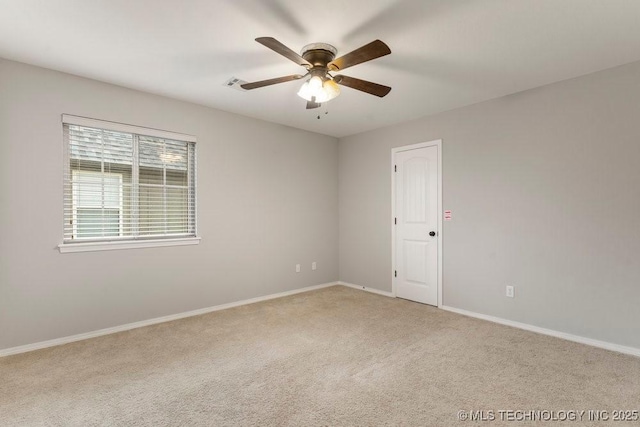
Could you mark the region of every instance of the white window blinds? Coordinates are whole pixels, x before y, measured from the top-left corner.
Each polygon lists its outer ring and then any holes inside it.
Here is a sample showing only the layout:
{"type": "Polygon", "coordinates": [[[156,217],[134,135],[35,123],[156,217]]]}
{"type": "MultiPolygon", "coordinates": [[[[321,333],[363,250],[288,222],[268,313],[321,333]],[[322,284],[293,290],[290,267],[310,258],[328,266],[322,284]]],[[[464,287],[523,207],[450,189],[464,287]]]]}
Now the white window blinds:
{"type": "Polygon", "coordinates": [[[196,236],[196,164],[195,141],[192,137],[185,135],[189,140],[181,140],[179,134],[80,118],[74,121],[74,116],[63,116],[65,152],[64,199],[64,243],[103,241],[157,239],[196,236]]]}

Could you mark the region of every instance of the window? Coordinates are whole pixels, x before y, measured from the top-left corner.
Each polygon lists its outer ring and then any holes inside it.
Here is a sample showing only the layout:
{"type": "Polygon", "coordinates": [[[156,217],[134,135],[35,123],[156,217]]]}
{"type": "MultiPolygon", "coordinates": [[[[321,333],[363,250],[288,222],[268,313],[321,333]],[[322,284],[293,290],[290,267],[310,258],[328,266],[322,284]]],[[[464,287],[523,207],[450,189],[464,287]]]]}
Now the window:
{"type": "Polygon", "coordinates": [[[61,252],[85,250],[94,250],[197,243],[196,231],[195,138],[191,136],[72,116],[63,115],[65,154],[64,198],[64,238],[60,248],[61,252]]]}

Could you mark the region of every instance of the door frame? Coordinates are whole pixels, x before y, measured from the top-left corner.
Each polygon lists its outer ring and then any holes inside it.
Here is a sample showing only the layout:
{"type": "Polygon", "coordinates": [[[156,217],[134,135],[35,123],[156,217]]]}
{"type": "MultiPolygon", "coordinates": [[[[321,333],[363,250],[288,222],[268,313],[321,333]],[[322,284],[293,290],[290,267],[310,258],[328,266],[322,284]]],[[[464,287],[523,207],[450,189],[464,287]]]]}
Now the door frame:
{"type": "Polygon", "coordinates": [[[392,295],[396,298],[396,289],[394,277],[394,271],[397,270],[396,265],[396,228],[394,222],[396,215],[396,193],[395,189],[396,183],[395,172],[394,167],[396,154],[400,152],[435,146],[438,148],[437,164],[438,166],[437,176],[438,182],[437,186],[438,190],[437,201],[438,205],[437,209],[438,215],[438,236],[437,247],[438,253],[437,270],[437,290],[438,294],[437,301],[437,307],[442,307],[443,303],[443,254],[442,250],[443,246],[443,215],[442,192],[442,139],[409,145],[392,148],[391,153],[391,203],[392,207],[391,212],[392,250],[391,249],[392,263],[391,279],[392,283],[392,295]]]}

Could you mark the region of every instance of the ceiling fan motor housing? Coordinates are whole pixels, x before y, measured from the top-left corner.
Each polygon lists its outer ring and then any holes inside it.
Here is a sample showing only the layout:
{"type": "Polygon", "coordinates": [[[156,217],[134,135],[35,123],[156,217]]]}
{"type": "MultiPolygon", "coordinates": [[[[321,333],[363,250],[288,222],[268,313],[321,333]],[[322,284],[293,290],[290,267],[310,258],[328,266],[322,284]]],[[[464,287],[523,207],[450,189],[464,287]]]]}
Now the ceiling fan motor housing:
{"type": "Polygon", "coordinates": [[[328,71],[327,65],[334,59],[337,53],[337,49],[331,45],[324,43],[313,43],[303,47],[301,51],[301,56],[313,66],[310,70],[312,72],[317,69],[324,72],[328,71]]]}

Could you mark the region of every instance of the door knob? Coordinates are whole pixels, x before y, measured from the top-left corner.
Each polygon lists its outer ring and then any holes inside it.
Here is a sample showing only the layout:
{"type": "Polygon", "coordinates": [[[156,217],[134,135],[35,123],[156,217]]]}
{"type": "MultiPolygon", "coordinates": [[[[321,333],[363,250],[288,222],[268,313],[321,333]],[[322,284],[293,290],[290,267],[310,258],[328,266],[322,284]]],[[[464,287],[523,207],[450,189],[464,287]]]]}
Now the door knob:
{"type": "Polygon", "coordinates": [[[437,234],[436,233],[435,231],[431,231],[430,233],[429,231],[429,235],[432,237],[433,237],[437,234]]]}

